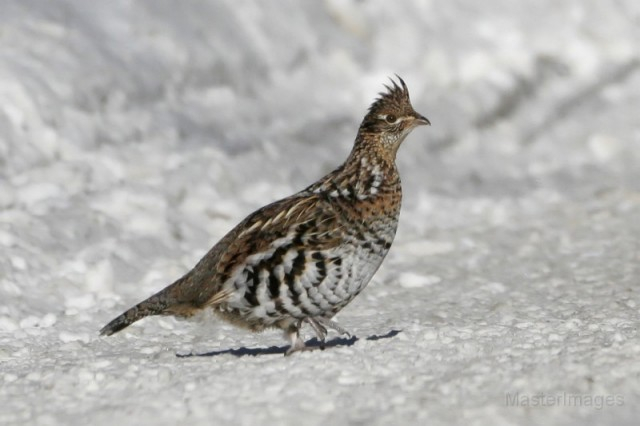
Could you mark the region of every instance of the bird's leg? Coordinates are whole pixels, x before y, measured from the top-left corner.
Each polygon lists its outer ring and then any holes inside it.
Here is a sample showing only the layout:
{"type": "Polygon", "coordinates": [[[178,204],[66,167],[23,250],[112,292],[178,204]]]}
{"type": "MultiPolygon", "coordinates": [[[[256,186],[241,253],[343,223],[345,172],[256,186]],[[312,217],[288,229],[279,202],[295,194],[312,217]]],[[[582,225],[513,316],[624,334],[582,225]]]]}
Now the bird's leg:
{"type": "Polygon", "coordinates": [[[303,320],[300,320],[295,323],[293,323],[286,329],[286,334],[290,341],[291,345],[289,349],[285,352],[285,356],[288,356],[297,351],[305,350],[306,346],[303,339],[300,336],[300,328],[303,320]]]}
{"type": "Polygon", "coordinates": [[[327,330],[324,325],[319,322],[316,318],[312,317],[308,317],[304,319],[311,325],[314,330],[319,341],[321,350],[325,350],[325,339],[327,334],[327,330]]]}
{"type": "Polygon", "coordinates": [[[322,325],[325,330],[325,332],[327,328],[335,331],[342,335],[346,335],[349,339],[350,338],[352,337],[350,333],[336,322],[328,318],[320,317],[319,316],[316,320],[318,323],[322,325]]]}

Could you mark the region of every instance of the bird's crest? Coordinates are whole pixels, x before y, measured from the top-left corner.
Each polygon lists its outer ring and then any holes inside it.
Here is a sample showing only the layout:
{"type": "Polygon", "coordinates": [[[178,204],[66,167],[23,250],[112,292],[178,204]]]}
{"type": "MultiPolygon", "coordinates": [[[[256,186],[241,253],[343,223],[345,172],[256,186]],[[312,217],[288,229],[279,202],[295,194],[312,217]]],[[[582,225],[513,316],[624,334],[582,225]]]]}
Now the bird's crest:
{"type": "Polygon", "coordinates": [[[367,115],[377,115],[383,113],[388,113],[389,111],[398,112],[408,112],[412,110],[407,87],[403,79],[396,74],[396,76],[400,84],[391,78],[390,79],[390,85],[384,85],[388,92],[380,92],[378,97],[370,107],[367,115]]]}

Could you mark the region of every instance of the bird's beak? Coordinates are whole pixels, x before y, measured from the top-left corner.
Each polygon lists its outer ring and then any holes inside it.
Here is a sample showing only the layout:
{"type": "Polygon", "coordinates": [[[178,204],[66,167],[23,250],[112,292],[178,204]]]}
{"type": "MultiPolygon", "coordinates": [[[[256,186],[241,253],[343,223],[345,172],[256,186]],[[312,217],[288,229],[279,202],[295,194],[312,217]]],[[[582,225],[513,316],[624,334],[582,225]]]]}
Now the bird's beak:
{"type": "Polygon", "coordinates": [[[422,125],[431,125],[430,121],[425,117],[417,113],[415,113],[414,120],[414,124],[415,126],[422,125]]]}

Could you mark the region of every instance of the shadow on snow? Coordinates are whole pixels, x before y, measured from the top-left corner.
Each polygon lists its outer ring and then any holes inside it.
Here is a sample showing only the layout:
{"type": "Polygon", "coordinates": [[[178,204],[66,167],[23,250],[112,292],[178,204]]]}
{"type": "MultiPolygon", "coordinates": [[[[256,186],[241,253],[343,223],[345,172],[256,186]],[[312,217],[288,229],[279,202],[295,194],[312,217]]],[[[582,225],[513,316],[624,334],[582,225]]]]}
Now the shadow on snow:
{"type": "MultiPolygon", "coordinates": [[[[289,346],[272,346],[265,348],[249,348],[243,347],[235,349],[228,349],[203,353],[176,354],[178,358],[199,357],[211,357],[230,354],[237,357],[265,355],[285,354],[289,346]]],[[[360,339],[354,335],[348,338],[344,337],[338,337],[330,340],[325,343],[326,348],[347,346],[351,346],[360,339]]],[[[387,333],[382,335],[371,335],[364,340],[373,341],[392,338],[399,334],[402,330],[392,330],[387,333]]],[[[320,349],[318,338],[313,338],[305,342],[309,350],[316,350],[320,349]]]]}

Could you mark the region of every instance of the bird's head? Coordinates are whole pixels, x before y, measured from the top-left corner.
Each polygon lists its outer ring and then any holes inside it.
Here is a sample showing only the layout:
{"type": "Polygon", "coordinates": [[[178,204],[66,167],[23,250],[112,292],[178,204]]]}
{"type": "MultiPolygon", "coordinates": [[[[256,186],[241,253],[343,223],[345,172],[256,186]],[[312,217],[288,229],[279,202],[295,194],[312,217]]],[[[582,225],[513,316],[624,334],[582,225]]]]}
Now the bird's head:
{"type": "Polygon", "coordinates": [[[379,94],[379,98],[374,101],[362,122],[359,132],[366,139],[373,137],[381,142],[385,149],[389,149],[394,155],[400,145],[411,131],[419,125],[430,125],[429,120],[414,110],[411,104],[407,87],[404,81],[396,75],[400,85],[391,78],[391,86],[385,85],[387,92],[379,94]]]}

